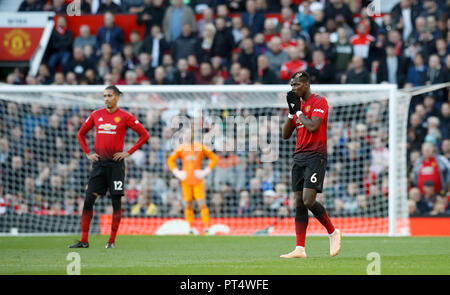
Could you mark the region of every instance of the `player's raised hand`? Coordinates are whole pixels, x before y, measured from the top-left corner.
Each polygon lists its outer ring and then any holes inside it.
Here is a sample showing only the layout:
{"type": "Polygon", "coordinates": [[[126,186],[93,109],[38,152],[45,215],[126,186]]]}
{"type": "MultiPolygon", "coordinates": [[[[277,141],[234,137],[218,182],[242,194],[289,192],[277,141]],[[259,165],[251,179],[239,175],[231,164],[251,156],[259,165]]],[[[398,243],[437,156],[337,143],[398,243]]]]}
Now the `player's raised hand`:
{"type": "Polygon", "coordinates": [[[130,156],[131,155],[127,152],[118,152],[113,155],[113,160],[116,161],[121,161],[130,156]]]}
{"type": "Polygon", "coordinates": [[[97,162],[99,160],[99,156],[97,154],[93,153],[91,154],[86,155],[86,156],[89,160],[93,162],[97,162]]]}
{"type": "Polygon", "coordinates": [[[172,172],[175,176],[177,178],[181,181],[184,181],[182,180],[186,179],[187,175],[186,171],[180,170],[176,168],[172,170],[172,172]]]}
{"type": "Polygon", "coordinates": [[[297,111],[299,111],[301,106],[300,99],[293,91],[289,91],[287,94],[287,102],[289,109],[289,114],[294,115],[295,115],[297,111]]]}

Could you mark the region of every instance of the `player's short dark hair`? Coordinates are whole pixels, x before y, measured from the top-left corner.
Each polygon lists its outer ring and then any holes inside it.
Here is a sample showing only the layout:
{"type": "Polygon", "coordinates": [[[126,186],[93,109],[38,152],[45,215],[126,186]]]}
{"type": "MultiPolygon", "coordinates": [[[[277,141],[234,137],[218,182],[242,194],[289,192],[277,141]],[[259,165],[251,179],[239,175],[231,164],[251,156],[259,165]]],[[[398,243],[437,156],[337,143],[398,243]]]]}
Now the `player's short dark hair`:
{"type": "Polygon", "coordinates": [[[291,76],[291,80],[299,80],[301,82],[310,82],[311,80],[310,75],[305,71],[298,71],[291,76]]]}
{"type": "Polygon", "coordinates": [[[120,96],[122,93],[115,85],[112,85],[108,86],[104,89],[107,90],[113,90],[113,91],[115,94],[120,96]]]}

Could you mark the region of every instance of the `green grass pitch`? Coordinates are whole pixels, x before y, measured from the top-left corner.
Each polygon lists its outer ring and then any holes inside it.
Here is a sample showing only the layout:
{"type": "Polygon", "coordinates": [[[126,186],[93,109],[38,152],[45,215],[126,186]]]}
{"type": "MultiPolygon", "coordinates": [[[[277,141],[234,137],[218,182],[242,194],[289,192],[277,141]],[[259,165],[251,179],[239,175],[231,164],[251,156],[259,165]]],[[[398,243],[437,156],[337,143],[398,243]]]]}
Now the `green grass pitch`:
{"type": "Polygon", "coordinates": [[[81,263],[81,274],[121,274],[134,275],[138,274],[179,275],[353,275],[365,275],[367,267],[371,261],[367,260],[367,253],[378,252],[381,258],[381,275],[434,274],[450,275],[450,237],[404,237],[400,238],[382,237],[343,237],[341,252],[337,257],[329,257],[329,237],[308,237],[306,242],[308,259],[283,259],[278,256],[294,249],[295,237],[280,237],[258,236],[243,237],[229,236],[118,236],[115,249],[104,249],[107,236],[97,235],[90,235],[90,249],[68,249],[67,246],[76,240],[79,236],[17,237],[0,237],[0,275],[19,274],[35,275],[39,274],[64,275],[68,264],[67,255],[74,251],[80,253],[81,263]]]}

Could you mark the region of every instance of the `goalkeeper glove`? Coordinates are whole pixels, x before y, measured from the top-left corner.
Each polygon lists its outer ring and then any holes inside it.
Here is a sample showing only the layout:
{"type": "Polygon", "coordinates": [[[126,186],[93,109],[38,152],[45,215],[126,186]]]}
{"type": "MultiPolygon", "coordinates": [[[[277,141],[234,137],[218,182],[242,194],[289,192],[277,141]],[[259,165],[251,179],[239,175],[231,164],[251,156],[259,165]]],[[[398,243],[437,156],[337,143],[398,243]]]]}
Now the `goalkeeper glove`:
{"type": "Polygon", "coordinates": [[[287,94],[287,102],[289,109],[289,113],[288,117],[291,118],[300,110],[301,105],[299,97],[292,91],[289,91],[287,94]]]}
{"type": "Polygon", "coordinates": [[[187,174],[186,171],[183,171],[176,168],[175,167],[172,171],[176,178],[177,178],[181,181],[184,181],[182,180],[186,179],[187,174]]]}
{"type": "Polygon", "coordinates": [[[195,170],[194,173],[197,179],[198,178],[200,180],[206,177],[211,171],[212,170],[208,167],[202,170],[195,170]]]}

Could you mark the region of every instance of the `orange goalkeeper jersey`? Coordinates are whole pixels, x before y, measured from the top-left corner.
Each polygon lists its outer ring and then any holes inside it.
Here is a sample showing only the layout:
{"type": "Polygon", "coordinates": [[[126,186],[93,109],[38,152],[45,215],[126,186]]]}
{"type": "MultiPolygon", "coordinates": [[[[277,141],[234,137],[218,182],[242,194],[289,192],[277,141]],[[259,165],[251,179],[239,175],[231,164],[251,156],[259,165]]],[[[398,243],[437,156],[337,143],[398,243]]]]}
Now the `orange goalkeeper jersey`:
{"type": "Polygon", "coordinates": [[[198,170],[202,169],[202,161],[205,156],[210,159],[209,167],[211,170],[216,166],[218,159],[215,153],[200,143],[194,142],[192,145],[184,144],[178,147],[168,158],[168,165],[172,171],[172,169],[176,168],[176,162],[177,158],[181,158],[182,164],[182,170],[186,172],[187,176],[180,184],[195,185],[203,181],[197,178],[194,173],[194,170],[198,170]]]}

